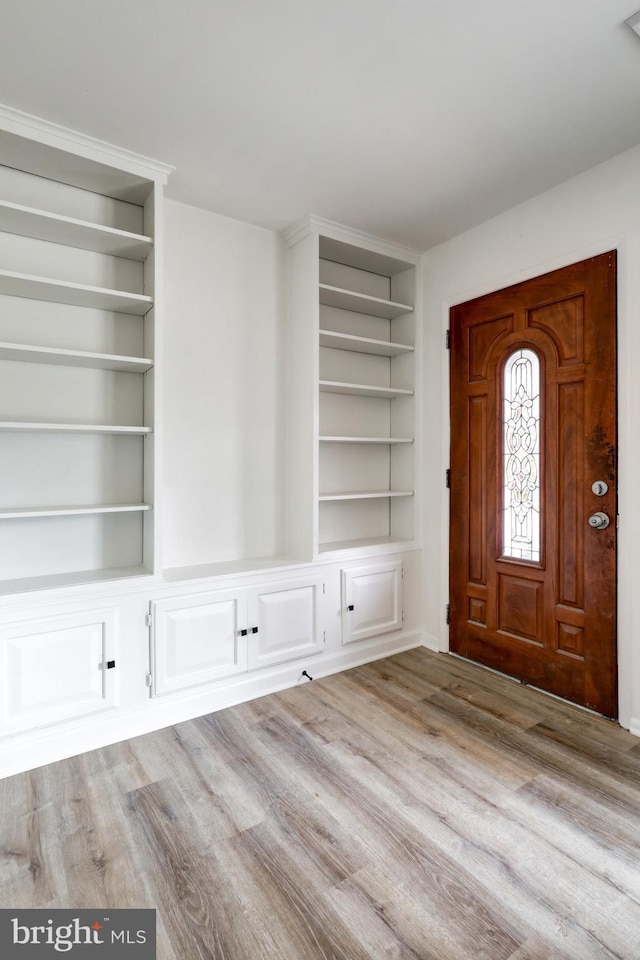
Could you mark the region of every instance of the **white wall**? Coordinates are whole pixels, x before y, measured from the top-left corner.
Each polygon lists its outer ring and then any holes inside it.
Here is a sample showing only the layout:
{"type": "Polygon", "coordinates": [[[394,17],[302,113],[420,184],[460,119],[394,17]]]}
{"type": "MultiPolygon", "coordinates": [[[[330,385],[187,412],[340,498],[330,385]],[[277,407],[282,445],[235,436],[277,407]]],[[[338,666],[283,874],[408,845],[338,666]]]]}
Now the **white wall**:
{"type": "Polygon", "coordinates": [[[640,502],[636,494],[640,475],[640,449],[637,417],[640,410],[640,376],[635,372],[640,351],[640,148],[635,148],[543,194],[426,253],[423,259],[424,359],[425,502],[431,507],[424,532],[425,554],[425,626],[430,642],[441,649],[448,649],[443,607],[447,603],[448,559],[448,498],[444,485],[444,472],[448,464],[449,425],[448,358],[444,345],[449,306],[614,248],[618,251],[619,435],[619,617],[620,721],[640,736],[640,606],[633,599],[640,562],[640,502]]]}
{"type": "Polygon", "coordinates": [[[280,250],[278,234],[173,201],[165,201],[165,280],[166,302],[164,345],[165,368],[164,385],[163,566],[167,568],[279,553],[281,484],[281,327],[280,250]]]}

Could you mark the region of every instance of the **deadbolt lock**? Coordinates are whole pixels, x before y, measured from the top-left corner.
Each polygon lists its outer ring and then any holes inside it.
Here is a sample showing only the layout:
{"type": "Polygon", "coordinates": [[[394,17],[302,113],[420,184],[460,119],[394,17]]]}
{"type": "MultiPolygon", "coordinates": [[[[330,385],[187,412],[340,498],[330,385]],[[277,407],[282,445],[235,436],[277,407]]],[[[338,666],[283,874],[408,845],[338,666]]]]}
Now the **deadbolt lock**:
{"type": "Polygon", "coordinates": [[[597,496],[604,496],[608,491],[608,484],[602,480],[598,480],[593,483],[591,488],[593,493],[597,496]]]}

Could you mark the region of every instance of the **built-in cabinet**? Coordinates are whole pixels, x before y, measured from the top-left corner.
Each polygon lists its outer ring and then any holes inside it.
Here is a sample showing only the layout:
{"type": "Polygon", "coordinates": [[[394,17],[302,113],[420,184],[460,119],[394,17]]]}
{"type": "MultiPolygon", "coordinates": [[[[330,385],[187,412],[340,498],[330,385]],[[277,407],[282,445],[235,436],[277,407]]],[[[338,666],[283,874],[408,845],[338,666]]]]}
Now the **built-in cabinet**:
{"type": "MultiPolygon", "coordinates": [[[[162,363],[163,187],[171,168],[2,108],[0,125],[0,776],[109,743],[319,677],[419,643],[416,450],[416,253],[312,217],[286,233],[288,292],[283,342],[272,374],[281,388],[285,419],[278,448],[283,486],[276,555],[259,559],[230,558],[164,570],[161,546],[161,395],[162,363]],[[412,586],[408,593],[401,573],[409,566],[412,586]]],[[[207,507],[224,512],[225,502],[207,507]]]]}
{"type": "Polygon", "coordinates": [[[290,390],[297,397],[289,453],[289,474],[291,486],[289,531],[291,553],[314,558],[385,545],[392,550],[415,541],[416,517],[416,361],[416,253],[314,218],[308,218],[287,233],[289,280],[290,390]]]}
{"type": "Polygon", "coordinates": [[[236,676],[249,671],[299,660],[324,652],[327,634],[331,633],[332,603],[337,603],[340,627],[339,638],[343,646],[401,631],[403,626],[403,562],[401,557],[390,557],[323,571],[311,577],[280,580],[269,585],[241,586],[234,590],[184,594],[151,602],[149,620],[151,630],[149,686],[154,697],[236,676]]]}
{"type": "Polygon", "coordinates": [[[325,586],[321,574],[309,579],[296,579],[282,582],[275,588],[256,587],[248,591],[247,601],[248,611],[248,665],[250,669],[260,669],[322,652],[323,646],[323,617],[322,604],[325,586]]]}
{"type": "Polygon", "coordinates": [[[376,561],[350,567],[341,571],[342,600],[342,643],[347,644],[402,629],[402,561],[398,558],[382,561],[376,561]]]}
{"type": "Polygon", "coordinates": [[[303,685],[337,671],[417,645],[420,641],[418,591],[419,551],[352,562],[324,562],[257,574],[189,581],[179,586],[158,582],[147,591],[139,582],[129,581],[127,593],[114,591],[107,583],[77,598],[69,587],[64,598],[54,599],[54,591],[38,617],[26,598],[16,603],[0,617],[0,667],[2,683],[0,710],[0,775],[142,733],[295,685],[303,685]]]}
{"type": "Polygon", "coordinates": [[[145,169],[128,154],[111,165],[87,155],[97,151],[78,144],[77,152],[30,141],[8,129],[0,131],[0,276],[0,593],[11,593],[133,575],[154,571],[154,411],[156,404],[156,323],[160,285],[158,264],[162,190],[167,168],[145,169]]]}
{"type": "Polygon", "coordinates": [[[180,596],[152,602],[150,606],[149,624],[150,630],[150,662],[147,682],[152,696],[161,696],[242,673],[247,669],[246,629],[239,626],[243,619],[242,598],[239,591],[219,591],[195,596],[180,596]]]}
{"type": "Polygon", "coordinates": [[[0,625],[0,670],[2,693],[0,704],[0,728],[3,736],[104,712],[116,705],[118,645],[117,608],[109,607],[0,625]]]}
{"type": "Polygon", "coordinates": [[[151,660],[149,682],[152,695],[158,696],[258,669],[320,653],[324,644],[320,609],[325,585],[319,576],[308,579],[287,580],[270,587],[240,587],[233,591],[216,591],[194,596],[189,594],[153,602],[150,613],[151,639],[151,660]]]}

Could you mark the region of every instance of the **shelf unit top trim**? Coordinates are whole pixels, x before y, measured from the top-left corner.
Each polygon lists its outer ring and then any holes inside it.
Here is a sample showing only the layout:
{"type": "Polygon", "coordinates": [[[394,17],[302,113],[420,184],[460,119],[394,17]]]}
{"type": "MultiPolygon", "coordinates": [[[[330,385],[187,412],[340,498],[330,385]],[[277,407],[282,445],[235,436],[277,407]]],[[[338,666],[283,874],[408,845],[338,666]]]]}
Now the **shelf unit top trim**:
{"type": "Polygon", "coordinates": [[[128,503],[126,504],[107,504],[64,506],[46,506],[35,508],[0,508],[0,520],[61,516],[148,511],[153,508],[147,503],[128,503]]]}
{"type": "Polygon", "coordinates": [[[405,246],[317,216],[309,214],[295,222],[283,231],[283,236],[287,246],[292,246],[307,235],[314,234],[321,238],[331,239],[356,248],[363,248],[388,259],[395,272],[416,265],[421,258],[422,252],[405,246]]]}
{"type": "MultiPolygon", "coordinates": [[[[150,181],[164,184],[175,167],[15,109],[0,103],[0,154],[5,165],[15,167],[51,179],[73,184],[100,193],[106,193],[99,185],[111,181],[120,183],[120,190],[106,194],[113,196],[134,191],[150,181]],[[77,158],[77,164],[69,164],[70,154],[77,158]]],[[[129,199],[124,194],[120,199],[129,199]]]]}
{"type": "Polygon", "coordinates": [[[6,201],[0,201],[0,230],[6,232],[132,260],[141,261],[145,260],[153,245],[153,237],[137,234],[92,222],[69,217],[59,214],[6,201]]]}
{"type": "Polygon", "coordinates": [[[319,333],[319,342],[321,346],[353,352],[384,356],[396,356],[407,353],[414,352],[414,346],[395,342],[375,339],[321,329],[319,333]]]}

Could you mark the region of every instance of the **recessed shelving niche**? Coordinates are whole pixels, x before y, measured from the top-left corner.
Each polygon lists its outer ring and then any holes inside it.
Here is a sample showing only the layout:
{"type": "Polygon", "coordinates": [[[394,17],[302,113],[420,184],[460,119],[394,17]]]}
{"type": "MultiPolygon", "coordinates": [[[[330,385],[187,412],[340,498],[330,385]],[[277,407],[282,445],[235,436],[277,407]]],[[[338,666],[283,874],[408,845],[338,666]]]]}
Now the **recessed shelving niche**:
{"type": "Polygon", "coordinates": [[[162,189],[170,168],[122,152],[122,164],[114,147],[105,153],[68,142],[68,149],[30,140],[10,127],[0,130],[0,146],[8,165],[0,167],[0,594],[141,575],[156,569],[154,534],[154,478],[157,449],[153,441],[156,380],[157,323],[161,312],[156,281],[162,220],[162,189]]]}
{"type": "Polygon", "coordinates": [[[416,253],[314,217],[288,230],[291,357],[298,358],[297,368],[288,370],[298,404],[292,430],[290,472],[292,491],[289,507],[292,554],[316,557],[351,550],[395,548],[415,542],[416,508],[415,403],[416,307],[416,253]],[[298,359],[307,356],[306,382],[298,359]],[[305,478],[297,490],[294,478],[305,478]]]}

